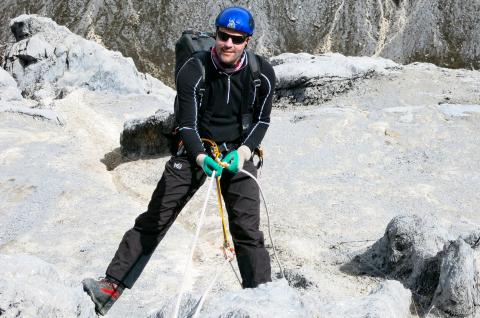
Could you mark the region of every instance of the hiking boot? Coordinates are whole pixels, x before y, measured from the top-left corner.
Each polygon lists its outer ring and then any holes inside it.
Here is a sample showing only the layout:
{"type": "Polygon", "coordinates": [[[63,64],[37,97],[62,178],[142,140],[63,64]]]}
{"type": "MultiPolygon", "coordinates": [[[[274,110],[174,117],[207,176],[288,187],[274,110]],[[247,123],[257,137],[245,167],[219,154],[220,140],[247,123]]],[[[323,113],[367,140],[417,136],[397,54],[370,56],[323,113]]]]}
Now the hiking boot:
{"type": "Polygon", "coordinates": [[[106,314],[111,307],[120,296],[124,289],[121,285],[107,278],[103,278],[99,280],[95,280],[91,278],[87,278],[82,281],[84,291],[90,296],[95,305],[95,309],[96,313],[102,316],[106,314]]]}

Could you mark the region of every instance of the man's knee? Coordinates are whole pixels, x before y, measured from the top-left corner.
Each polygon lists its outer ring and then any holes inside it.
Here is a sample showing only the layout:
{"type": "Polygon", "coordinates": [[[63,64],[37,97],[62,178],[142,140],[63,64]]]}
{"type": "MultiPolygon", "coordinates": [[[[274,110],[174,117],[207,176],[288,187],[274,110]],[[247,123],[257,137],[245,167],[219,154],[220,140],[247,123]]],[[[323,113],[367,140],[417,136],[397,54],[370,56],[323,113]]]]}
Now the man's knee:
{"type": "Polygon", "coordinates": [[[256,228],[247,227],[233,223],[230,227],[230,229],[234,243],[238,246],[244,246],[248,248],[264,248],[264,237],[262,231],[256,228]]]}

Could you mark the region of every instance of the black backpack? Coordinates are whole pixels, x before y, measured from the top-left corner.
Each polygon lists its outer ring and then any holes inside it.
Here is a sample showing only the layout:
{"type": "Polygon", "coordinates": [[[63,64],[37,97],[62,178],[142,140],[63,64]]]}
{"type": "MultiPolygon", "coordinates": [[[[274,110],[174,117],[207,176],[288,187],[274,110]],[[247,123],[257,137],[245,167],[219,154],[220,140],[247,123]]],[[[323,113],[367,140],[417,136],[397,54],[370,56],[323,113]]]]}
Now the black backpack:
{"type": "MultiPolygon", "coordinates": [[[[215,43],[215,35],[207,32],[199,32],[190,30],[186,30],[175,44],[175,56],[176,60],[175,69],[175,84],[180,70],[192,56],[202,71],[202,81],[204,84],[207,77],[205,67],[206,59],[211,48],[215,43]]],[[[247,50],[250,73],[252,81],[256,87],[261,85],[259,63],[257,57],[254,53],[247,50]]],[[[243,98],[244,101],[241,107],[242,117],[241,115],[243,133],[247,131],[252,122],[253,109],[251,109],[247,103],[247,98],[243,98]]],[[[203,121],[208,123],[211,112],[208,109],[198,112],[203,121]]],[[[199,96],[208,96],[208,84],[199,89],[199,96]]],[[[176,117],[178,113],[178,97],[175,98],[174,113],[176,117]]],[[[255,100],[258,101],[258,95],[255,100]]]]}

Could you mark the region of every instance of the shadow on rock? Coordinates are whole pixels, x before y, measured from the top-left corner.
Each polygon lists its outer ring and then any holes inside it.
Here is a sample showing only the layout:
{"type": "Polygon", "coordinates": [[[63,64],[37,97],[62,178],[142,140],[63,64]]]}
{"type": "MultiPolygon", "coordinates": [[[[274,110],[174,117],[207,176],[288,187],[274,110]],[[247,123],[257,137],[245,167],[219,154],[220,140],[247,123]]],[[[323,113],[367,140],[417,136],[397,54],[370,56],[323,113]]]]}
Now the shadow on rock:
{"type": "Polygon", "coordinates": [[[167,152],[155,155],[134,155],[126,156],[122,154],[122,149],[119,147],[114,149],[114,150],[110,152],[105,154],[103,159],[99,160],[106,166],[107,171],[111,171],[115,169],[122,164],[130,162],[139,160],[152,159],[156,159],[171,155],[170,152],[167,152]]]}
{"type": "Polygon", "coordinates": [[[285,105],[309,105],[320,104],[329,101],[334,98],[334,97],[352,90],[359,81],[371,78],[375,75],[375,71],[370,71],[360,75],[355,75],[349,78],[345,78],[333,76],[302,77],[296,78],[290,81],[286,81],[282,82],[276,87],[274,105],[279,108],[283,108],[288,107],[285,105]]]}
{"type": "MultiPolygon", "coordinates": [[[[310,280],[301,273],[296,269],[291,269],[285,268],[284,271],[285,278],[288,283],[289,286],[296,289],[301,289],[305,290],[308,289],[313,286],[316,286],[314,282],[310,280]]],[[[279,273],[278,272],[277,277],[279,279],[283,276],[279,273]]]]}
{"type": "Polygon", "coordinates": [[[414,215],[396,217],[390,221],[383,237],[376,242],[362,254],[356,256],[352,261],[341,266],[343,272],[354,275],[366,275],[388,279],[396,279],[412,291],[418,313],[422,316],[428,313],[444,317],[470,317],[476,313],[480,304],[479,280],[473,250],[479,245],[480,230],[456,238],[440,225],[437,219],[429,217],[421,217],[414,215]]]}

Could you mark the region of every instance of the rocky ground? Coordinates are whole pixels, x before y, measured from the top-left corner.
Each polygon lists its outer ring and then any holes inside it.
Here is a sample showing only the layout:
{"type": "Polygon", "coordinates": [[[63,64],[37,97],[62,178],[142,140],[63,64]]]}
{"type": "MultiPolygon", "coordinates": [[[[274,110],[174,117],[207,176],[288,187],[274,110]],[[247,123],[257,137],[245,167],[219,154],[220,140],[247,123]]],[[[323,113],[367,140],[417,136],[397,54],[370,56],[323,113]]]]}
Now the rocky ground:
{"type": "MultiPolygon", "coordinates": [[[[441,69],[431,64],[412,64],[404,66],[380,58],[353,58],[335,54],[313,56],[286,54],[273,58],[279,87],[271,126],[264,141],[265,161],[259,180],[265,193],[272,224],[270,228],[289,282],[280,279],[254,290],[242,290],[220,253],[221,231],[215,198],[211,197],[206,221],[194,259],[183,314],[203,292],[217,270],[221,273],[203,307],[202,317],[382,317],[441,316],[449,313],[418,298],[408,275],[396,275],[373,261],[369,265],[381,271],[382,275],[351,268],[360,255],[366,255],[384,235],[388,224],[395,217],[428,217],[441,234],[442,244],[428,250],[432,258],[447,243],[476,232],[480,227],[478,184],[480,180],[480,124],[480,71],[441,69]]],[[[0,315],[7,317],[95,317],[93,309],[80,284],[81,278],[102,276],[124,232],[132,226],[135,217],[143,211],[168,159],[166,154],[132,160],[119,155],[119,138],[126,120],[151,116],[159,109],[171,111],[174,93],[157,82],[150,93],[121,94],[113,87],[90,89],[84,71],[79,82],[69,71],[37,82],[50,88],[50,92],[60,92],[66,77],[71,84],[65,94],[32,94],[30,99],[23,99],[19,87],[31,88],[29,83],[15,83],[10,74],[0,70],[0,250],[0,315]],[[113,157],[117,162],[108,168],[113,157]]],[[[166,317],[174,302],[195,228],[196,218],[206,194],[205,186],[189,203],[165,238],[134,288],[125,293],[108,315],[112,317],[166,317]]],[[[469,273],[478,272],[479,251],[460,243],[445,246],[445,255],[456,246],[471,253],[469,273]]],[[[99,70],[120,78],[132,67],[123,68],[120,56],[115,68],[104,67],[99,70]]],[[[472,309],[460,311],[464,317],[476,316],[476,281],[471,277],[472,309]]],[[[51,64],[59,70],[59,62],[52,57],[22,70],[36,72],[51,64]]],[[[83,69],[97,68],[97,58],[82,58],[83,69]]],[[[447,277],[428,286],[432,290],[449,281],[447,277]]],[[[262,229],[268,233],[264,210],[262,229]]],[[[385,250],[386,259],[395,250],[385,250]]],[[[275,274],[279,272],[276,263],[272,262],[275,274]]],[[[96,54],[110,54],[99,49],[96,54]]]]}

